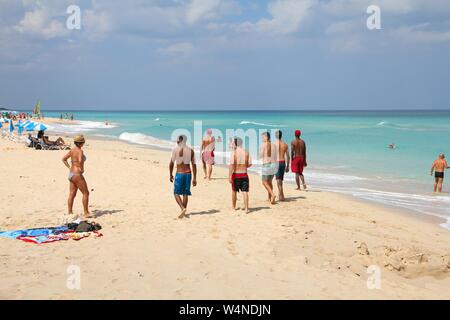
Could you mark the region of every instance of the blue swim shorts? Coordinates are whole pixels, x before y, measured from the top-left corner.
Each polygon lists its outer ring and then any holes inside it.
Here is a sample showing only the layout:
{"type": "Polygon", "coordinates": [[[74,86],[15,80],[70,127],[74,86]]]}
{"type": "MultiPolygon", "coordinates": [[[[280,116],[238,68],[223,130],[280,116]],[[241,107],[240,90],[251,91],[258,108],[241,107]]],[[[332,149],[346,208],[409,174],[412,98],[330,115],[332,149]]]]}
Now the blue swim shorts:
{"type": "Polygon", "coordinates": [[[186,195],[190,196],[192,194],[191,193],[190,189],[192,176],[191,173],[177,173],[175,177],[174,184],[174,194],[179,195],[186,195]]]}

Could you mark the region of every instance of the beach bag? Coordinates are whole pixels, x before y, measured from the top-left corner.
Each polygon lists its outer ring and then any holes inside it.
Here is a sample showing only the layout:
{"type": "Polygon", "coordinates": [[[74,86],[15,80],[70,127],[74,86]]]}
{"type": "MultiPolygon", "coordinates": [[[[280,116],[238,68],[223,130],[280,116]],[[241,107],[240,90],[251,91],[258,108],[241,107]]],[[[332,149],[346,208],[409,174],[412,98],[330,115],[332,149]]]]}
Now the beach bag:
{"type": "Polygon", "coordinates": [[[75,232],[91,232],[100,230],[102,228],[99,224],[94,222],[90,223],[86,222],[87,221],[83,221],[79,223],[75,230],[75,232]]]}

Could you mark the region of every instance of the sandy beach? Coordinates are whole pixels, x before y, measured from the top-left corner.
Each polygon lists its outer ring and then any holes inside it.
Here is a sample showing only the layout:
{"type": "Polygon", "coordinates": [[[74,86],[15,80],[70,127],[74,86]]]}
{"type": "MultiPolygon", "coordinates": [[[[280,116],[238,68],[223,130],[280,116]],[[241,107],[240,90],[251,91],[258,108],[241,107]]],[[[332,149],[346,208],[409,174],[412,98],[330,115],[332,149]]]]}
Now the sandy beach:
{"type": "MultiPolygon", "coordinates": [[[[287,201],[273,206],[268,204],[258,175],[250,176],[250,214],[231,210],[230,189],[225,168],[215,167],[212,182],[204,181],[200,174],[189,205],[189,219],[177,220],[178,208],[174,200],[168,174],[169,153],[114,141],[95,140],[87,136],[86,154],[88,158],[85,174],[91,194],[91,210],[96,216],[94,220],[102,225],[103,237],[38,245],[0,237],[1,277],[0,298],[5,299],[424,299],[450,299],[450,237],[448,231],[431,222],[331,193],[317,191],[299,192],[290,184],[285,189],[287,201]],[[73,290],[67,288],[69,266],[78,266],[81,273],[81,288],[73,290]],[[369,265],[380,270],[381,288],[368,289],[369,265]]],[[[39,151],[2,139],[0,143],[1,182],[0,187],[0,231],[55,226],[65,214],[68,189],[67,170],[60,160],[66,151],[39,151]]],[[[75,203],[75,213],[82,213],[81,198],[79,194],[75,203]]],[[[242,198],[237,205],[242,207],[242,198]]]]}

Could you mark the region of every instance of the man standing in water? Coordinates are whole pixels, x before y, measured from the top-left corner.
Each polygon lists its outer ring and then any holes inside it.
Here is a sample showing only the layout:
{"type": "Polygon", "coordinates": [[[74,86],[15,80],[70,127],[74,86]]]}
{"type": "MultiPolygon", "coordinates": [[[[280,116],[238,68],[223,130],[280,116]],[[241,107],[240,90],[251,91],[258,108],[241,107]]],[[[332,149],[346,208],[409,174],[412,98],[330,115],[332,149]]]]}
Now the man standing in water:
{"type": "Polygon", "coordinates": [[[252,165],[250,156],[249,152],[243,149],[243,140],[240,138],[234,138],[234,150],[231,155],[230,163],[229,168],[229,181],[232,186],[232,206],[234,210],[237,210],[236,206],[237,198],[237,192],[242,191],[244,200],[244,204],[245,210],[248,215],[249,211],[249,178],[247,173],[247,169],[252,165]]]}
{"type": "Polygon", "coordinates": [[[442,192],[442,188],[444,177],[444,170],[450,168],[447,163],[445,159],[445,155],[444,154],[440,154],[438,158],[433,163],[433,164],[431,168],[431,175],[433,175],[433,170],[435,174],[434,192],[438,191],[440,193],[442,192]]]}
{"type": "Polygon", "coordinates": [[[292,172],[295,173],[296,182],[297,186],[297,190],[301,190],[300,178],[304,189],[306,190],[305,180],[303,175],[303,171],[304,167],[307,167],[306,156],[306,145],[304,141],[300,138],[301,134],[301,130],[295,130],[295,139],[291,143],[291,160],[292,158],[291,166],[292,172]]]}
{"type": "Polygon", "coordinates": [[[276,177],[277,185],[279,193],[279,200],[284,202],[285,198],[283,187],[284,174],[289,172],[290,160],[289,152],[289,148],[287,144],[282,140],[282,131],[278,130],[275,134],[276,138],[275,145],[277,152],[278,170],[275,176],[276,177]]]}
{"type": "Polygon", "coordinates": [[[202,165],[203,163],[204,179],[212,180],[211,179],[212,171],[212,167],[214,164],[214,155],[215,143],[215,139],[212,135],[212,131],[211,129],[207,129],[206,134],[202,141],[201,151],[202,165]]]}
{"type": "Polygon", "coordinates": [[[197,185],[196,179],[197,169],[195,161],[195,154],[193,150],[186,145],[187,138],[184,134],[178,137],[177,143],[178,145],[173,151],[169,167],[170,181],[174,183],[174,194],[176,202],[180,206],[181,212],[178,218],[181,219],[186,217],[188,198],[191,194],[190,190],[191,180],[194,187],[197,185]],[[176,175],[174,180],[173,174],[174,164],[177,165],[176,175]],[[192,172],[191,169],[191,163],[192,165],[192,172]],[[193,181],[192,178],[192,173],[193,175],[193,181]]]}

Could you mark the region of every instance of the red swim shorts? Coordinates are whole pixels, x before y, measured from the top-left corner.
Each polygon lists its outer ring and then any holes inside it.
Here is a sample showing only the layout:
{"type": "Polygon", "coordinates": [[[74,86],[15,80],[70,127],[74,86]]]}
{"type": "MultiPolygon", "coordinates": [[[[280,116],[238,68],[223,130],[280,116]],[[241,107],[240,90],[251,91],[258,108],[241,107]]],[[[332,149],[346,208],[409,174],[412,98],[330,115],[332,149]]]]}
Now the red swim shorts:
{"type": "Polygon", "coordinates": [[[207,164],[210,165],[214,165],[214,152],[212,151],[206,151],[202,153],[202,161],[207,164]]]}
{"type": "Polygon", "coordinates": [[[303,172],[305,162],[304,160],[304,156],[297,156],[293,158],[291,164],[291,169],[293,173],[295,173],[302,174],[303,172]]]}

